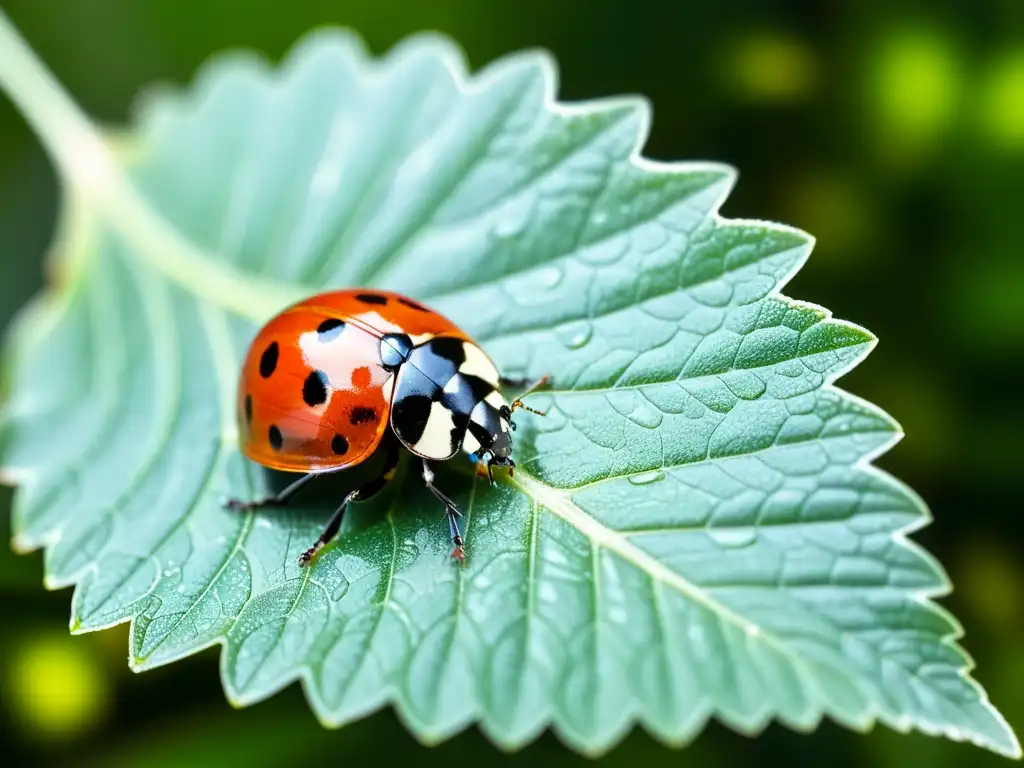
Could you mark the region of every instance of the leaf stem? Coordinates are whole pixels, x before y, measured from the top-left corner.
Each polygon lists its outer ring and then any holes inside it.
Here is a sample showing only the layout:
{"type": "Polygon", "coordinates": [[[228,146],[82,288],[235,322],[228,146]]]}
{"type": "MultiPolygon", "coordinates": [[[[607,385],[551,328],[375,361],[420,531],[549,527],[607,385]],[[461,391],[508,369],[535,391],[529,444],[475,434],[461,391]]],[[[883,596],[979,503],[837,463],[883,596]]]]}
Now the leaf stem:
{"type": "Polygon", "coordinates": [[[109,150],[86,117],[53,76],[41,63],[12,24],[6,14],[0,8],[0,83],[33,128],[56,163],[59,171],[67,182],[87,189],[100,188],[114,184],[116,166],[109,150]]]}
{"type": "Polygon", "coordinates": [[[79,190],[131,247],[132,254],[197,296],[246,318],[261,322],[277,310],[300,298],[310,291],[237,270],[224,261],[212,257],[181,236],[148,202],[129,180],[97,128],[80,109],[26,43],[4,12],[0,9],[0,83],[31,125],[55,163],[65,183],[79,190]]]}

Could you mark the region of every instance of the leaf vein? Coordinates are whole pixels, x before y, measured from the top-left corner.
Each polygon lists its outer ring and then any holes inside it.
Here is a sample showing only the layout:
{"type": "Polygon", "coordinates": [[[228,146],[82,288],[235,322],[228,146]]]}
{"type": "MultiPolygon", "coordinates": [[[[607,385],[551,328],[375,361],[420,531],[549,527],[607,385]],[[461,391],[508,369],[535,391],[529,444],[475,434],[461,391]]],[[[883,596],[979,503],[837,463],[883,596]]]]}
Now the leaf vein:
{"type": "MultiPolygon", "coordinates": [[[[587,242],[576,242],[571,250],[566,250],[546,256],[544,263],[548,268],[560,261],[577,257],[577,252],[581,246],[591,247],[605,243],[626,232],[635,230],[643,225],[652,223],[669,210],[677,206],[685,206],[690,199],[705,191],[708,186],[721,182],[721,178],[714,178],[706,186],[696,190],[687,190],[686,194],[679,197],[666,197],[661,204],[621,229],[606,232],[587,242]]],[[[471,292],[477,292],[481,288],[511,281],[536,268],[538,264],[530,260],[523,259],[516,267],[499,276],[474,281],[471,285],[459,288],[445,289],[434,292],[427,292],[418,298],[427,301],[449,300],[471,292]]]]}

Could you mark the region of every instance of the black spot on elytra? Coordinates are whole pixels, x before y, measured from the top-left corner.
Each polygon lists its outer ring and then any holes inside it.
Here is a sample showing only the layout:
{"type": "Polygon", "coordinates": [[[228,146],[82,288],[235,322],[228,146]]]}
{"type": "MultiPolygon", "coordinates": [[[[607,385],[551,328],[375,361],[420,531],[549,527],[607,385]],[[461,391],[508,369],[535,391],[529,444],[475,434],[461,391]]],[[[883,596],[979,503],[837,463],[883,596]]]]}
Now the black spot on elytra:
{"type": "Polygon", "coordinates": [[[426,426],[432,406],[432,398],[424,394],[411,394],[396,400],[393,405],[392,425],[401,439],[409,444],[416,444],[422,436],[426,426]]]}
{"type": "Polygon", "coordinates": [[[380,305],[386,305],[388,301],[387,297],[379,294],[371,293],[361,293],[354,296],[357,300],[367,304],[380,305]]]}
{"type": "Polygon", "coordinates": [[[269,378],[274,372],[278,363],[279,353],[279,346],[277,341],[272,341],[264,351],[260,358],[259,367],[260,375],[264,378],[269,378]]]}
{"type": "Polygon", "coordinates": [[[337,318],[329,318],[320,323],[317,330],[319,340],[323,342],[330,341],[336,338],[341,334],[344,329],[345,323],[337,318]]]}
{"type": "Polygon", "coordinates": [[[321,371],[314,370],[306,377],[303,387],[303,400],[308,406],[313,407],[321,405],[327,400],[326,375],[321,371]]]}
{"type": "Polygon", "coordinates": [[[332,440],[331,447],[333,452],[338,455],[344,455],[349,450],[349,444],[347,439],[341,434],[336,434],[332,440]]]}
{"type": "Polygon", "coordinates": [[[253,415],[253,403],[251,395],[247,394],[244,401],[244,405],[245,419],[247,424],[251,424],[253,415]]]}
{"type": "Polygon", "coordinates": [[[412,300],[405,297],[400,297],[396,300],[401,304],[412,309],[423,312],[431,311],[422,305],[412,300]]]}
{"type": "Polygon", "coordinates": [[[281,450],[283,443],[283,437],[279,428],[275,425],[271,425],[268,432],[269,441],[272,448],[276,451],[281,450]]]}
{"type": "Polygon", "coordinates": [[[370,422],[375,421],[377,417],[376,411],[371,408],[363,406],[357,406],[351,409],[350,418],[350,423],[354,426],[370,422]]]}

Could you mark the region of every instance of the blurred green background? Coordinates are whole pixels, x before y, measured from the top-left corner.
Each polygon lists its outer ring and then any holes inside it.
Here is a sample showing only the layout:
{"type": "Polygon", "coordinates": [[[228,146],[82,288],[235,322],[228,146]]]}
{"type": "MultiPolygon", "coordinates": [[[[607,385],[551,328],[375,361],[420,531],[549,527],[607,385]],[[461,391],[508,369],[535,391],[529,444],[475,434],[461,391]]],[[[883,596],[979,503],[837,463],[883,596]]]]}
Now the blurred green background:
{"type": "MultiPolygon", "coordinates": [[[[544,46],[560,61],[562,100],[641,92],[653,102],[654,122],[644,154],[657,159],[722,160],[740,168],[740,183],[723,209],[725,216],[774,219],[806,229],[819,239],[811,260],[785,291],[873,330],[881,341],[868,360],[841,380],[841,386],[885,408],[903,424],[908,436],[877,463],[907,482],[928,500],[936,521],[913,537],[944,563],[957,589],[944,603],[967,627],[966,647],[978,664],[976,676],[1017,731],[1024,728],[1024,587],[1021,448],[1024,408],[1014,385],[1024,371],[1024,3],[1019,0],[771,2],[744,0],[701,4],[650,0],[430,0],[287,0],[4,0],[0,6],[87,112],[105,124],[121,124],[138,89],[156,79],[185,84],[206,56],[227,47],[248,46],[276,60],[302,33],[326,23],[354,27],[378,54],[414,30],[441,30],[460,42],[474,68],[516,48],[544,46]]],[[[225,702],[218,680],[217,650],[138,676],[127,669],[127,627],[75,638],[67,632],[70,591],[44,591],[40,553],[19,557],[0,546],[0,754],[24,765],[289,765],[300,761],[443,764],[484,760],[490,763],[584,765],[549,734],[517,756],[498,753],[473,729],[434,750],[417,745],[389,710],[340,731],[325,731],[312,718],[297,685],[265,703],[237,712],[225,702]]],[[[995,766],[1009,763],[970,746],[880,728],[864,737],[825,723],[812,737],[773,726],[753,742],[714,724],[686,752],[669,751],[638,730],[601,762],[624,765],[739,765],[776,759],[792,765],[995,766]]],[[[60,204],[54,172],[36,140],[6,98],[0,98],[0,326],[42,285],[42,263],[60,204]]],[[[9,491],[0,490],[0,536],[9,541],[9,491]]]]}

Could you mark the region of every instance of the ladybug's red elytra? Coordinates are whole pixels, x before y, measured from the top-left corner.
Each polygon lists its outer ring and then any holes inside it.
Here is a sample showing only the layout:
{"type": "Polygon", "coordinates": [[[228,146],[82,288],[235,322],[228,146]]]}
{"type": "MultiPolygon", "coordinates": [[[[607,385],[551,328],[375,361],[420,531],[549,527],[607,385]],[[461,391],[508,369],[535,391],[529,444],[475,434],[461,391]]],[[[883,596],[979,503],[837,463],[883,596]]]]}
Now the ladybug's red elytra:
{"type": "Polygon", "coordinates": [[[249,459],[274,470],[304,474],[273,497],[257,501],[227,500],[228,507],[244,509],[286,505],[297,491],[318,475],[355,466],[380,448],[387,453],[382,474],[346,495],[315,543],[298,558],[304,566],[336,535],[346,508],[353,501],[364,500],[379,492],[394,475],[401,446],[420,458],[425,485],[445,507],[456,559],[462,560],[464,543],[456,521],[462,515],[454,503],[436,487],[428,460],[443,461],[464,450],[493,481],[492,467],[505,464],[513,472],[511,414],[519,408],[543,415],[517,399],[507,404],[499,389],[526,389],[521,397],[548,382],[548,375],[534,382],[504,378],[481,348],[448,318],[401,294],[383,290],[344,289],[314,295],[283,310],[262,327],[251,343],[242,368],[238,392],[238,416],[242,451],[249,459]]]}

